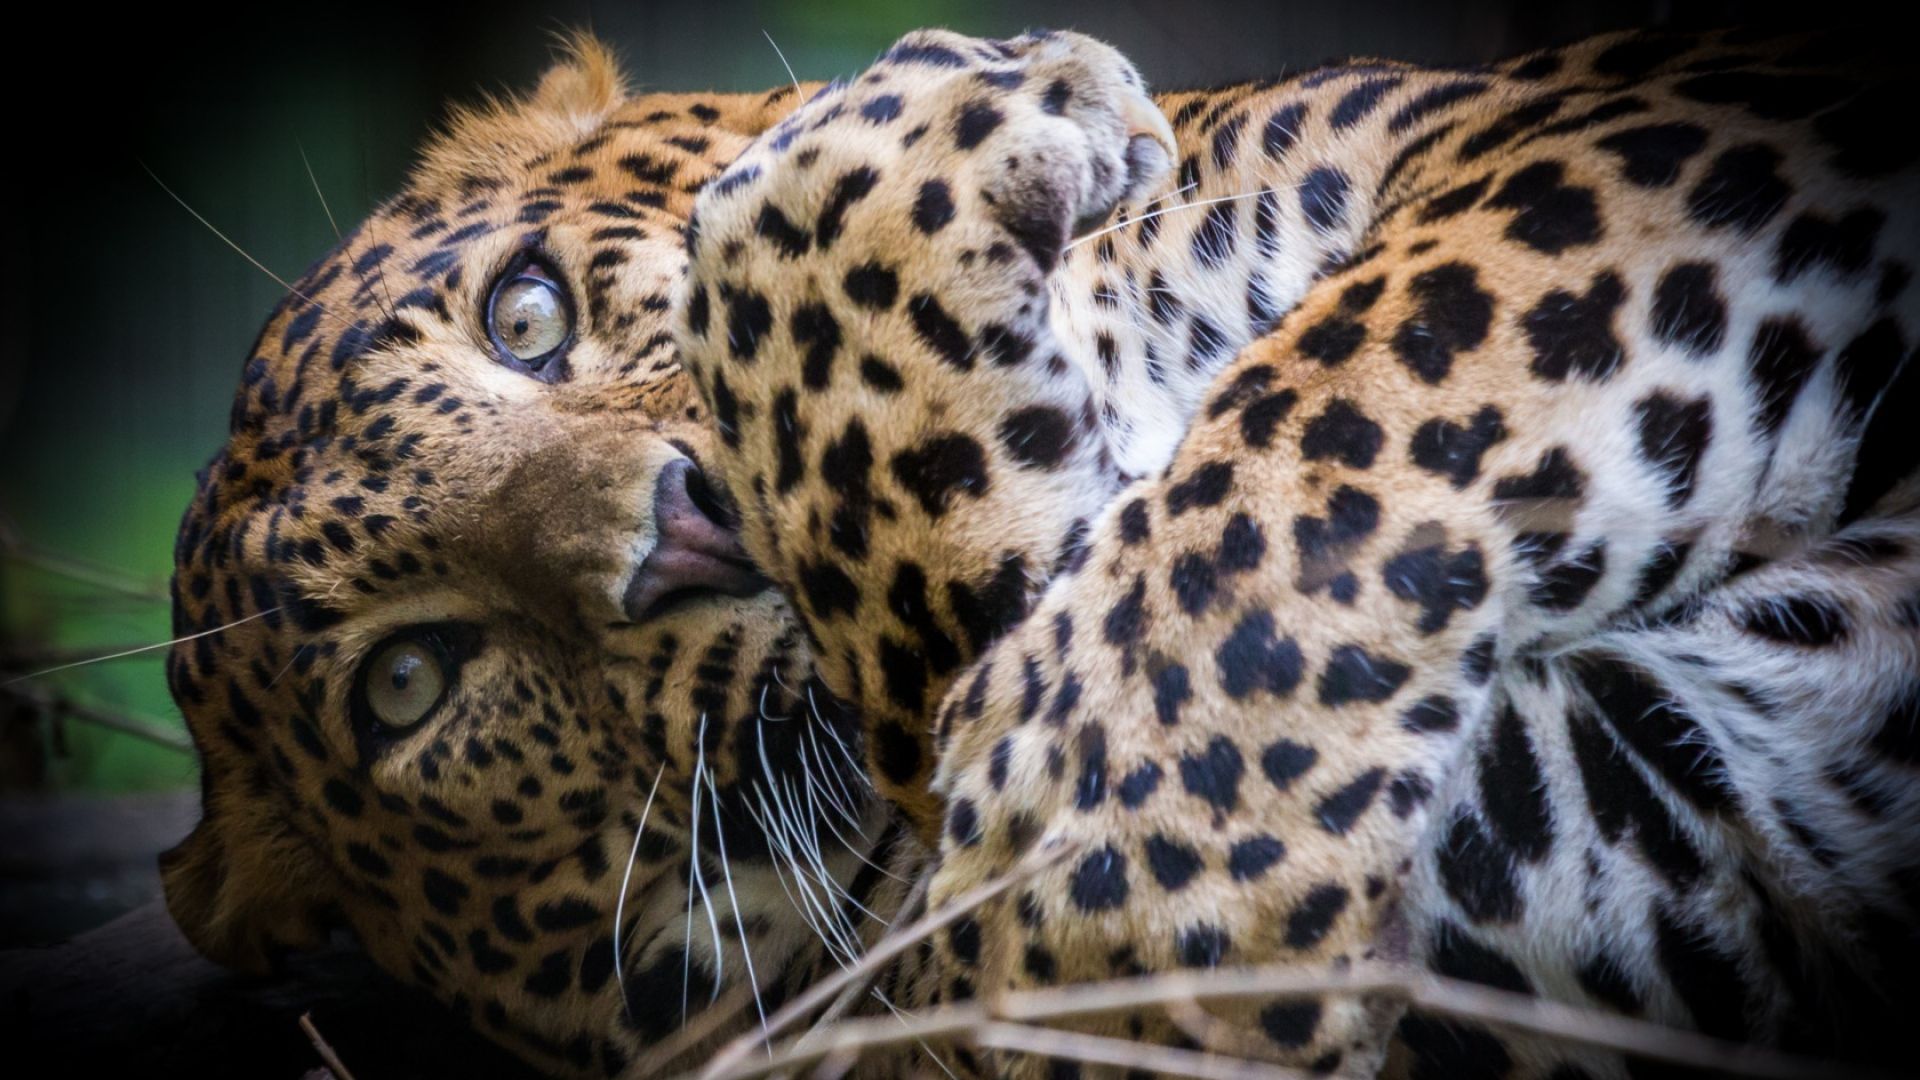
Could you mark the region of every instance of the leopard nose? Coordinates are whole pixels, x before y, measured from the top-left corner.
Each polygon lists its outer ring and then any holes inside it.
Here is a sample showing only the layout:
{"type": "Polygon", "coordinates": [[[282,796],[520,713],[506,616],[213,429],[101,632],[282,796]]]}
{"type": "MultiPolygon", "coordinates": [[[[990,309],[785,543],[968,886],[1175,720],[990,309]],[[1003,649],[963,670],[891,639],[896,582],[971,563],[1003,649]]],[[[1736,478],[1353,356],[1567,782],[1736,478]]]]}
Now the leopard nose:
{"type": "Polygon", "coordinates": [[[623,591],[622,607],[629,620],[646,621],[684,604],[715,596],[748,597],[764,591],[772,584],[753,567],[732,523],[732,516],[714,494],[698,466],[683,457],[664,466],[654,486],[655,544],[623,591]]]}

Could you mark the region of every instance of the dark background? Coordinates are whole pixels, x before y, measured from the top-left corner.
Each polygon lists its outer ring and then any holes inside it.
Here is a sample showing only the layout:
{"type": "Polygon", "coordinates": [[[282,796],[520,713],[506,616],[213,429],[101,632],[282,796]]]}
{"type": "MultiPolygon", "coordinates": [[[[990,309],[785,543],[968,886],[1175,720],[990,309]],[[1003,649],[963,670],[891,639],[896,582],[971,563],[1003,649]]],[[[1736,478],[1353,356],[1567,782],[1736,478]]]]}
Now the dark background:
{"type": "MultiPolygon", "coordinates": [[[[1130,53],[1156,86],[1198,85],[1286,72],[1357,54],[1456,64],[1484,61],[1608,29],[1655,24],[1692,28],[1757,21],[1831,22],[1854,10],[1832,4],[1322,0],[1239,2],[939,0],[920,4],[843,0],[780,4],[737,0],[473,5],[448,10],[271,4],[229,13],[42,11],[55,25],[9,24],[5,130],[9,253],[0,319],[0,683],[77,657],[163,641],[169,627],[163,598],[173,530],[198,468],[222,440],[230,394],[250,340],[281,289],[165,194],[161,181],[273,272],[291,280],[335,240],[325,208],[347,229],[400,183],[412,150],[451,103],[530,86],[549,59],[558,31],[588,26],[616,47],[636,88],[760,90],[789,79],[770,37],[803,80],[856,72],[903,31],[925,24],[1002,37],[1029,26],[1081,29],[1130,53]]],[[[152,852],[181,835],[193,816],[194,764],[163,686],[158,652],[0,686],[0,838],[0,946],[47,939],[91,924],[153,893],[152,852]]]]}

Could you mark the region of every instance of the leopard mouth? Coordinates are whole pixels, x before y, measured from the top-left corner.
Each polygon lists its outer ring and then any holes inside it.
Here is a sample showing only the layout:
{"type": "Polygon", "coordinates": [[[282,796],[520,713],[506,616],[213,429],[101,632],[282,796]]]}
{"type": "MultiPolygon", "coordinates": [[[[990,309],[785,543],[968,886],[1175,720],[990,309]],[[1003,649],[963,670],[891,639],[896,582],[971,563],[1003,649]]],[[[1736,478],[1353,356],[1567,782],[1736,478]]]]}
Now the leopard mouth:
{"type": "Polygon", "coordinates": [[[700,552],[677,552],[662,560],[649,559],[626,590],[622,606],[629,619],[637,623],[649,622],[709,600],[726,598],[745,599],[756,597],[772,588],[772,582],[746,561],[700,552]]]}

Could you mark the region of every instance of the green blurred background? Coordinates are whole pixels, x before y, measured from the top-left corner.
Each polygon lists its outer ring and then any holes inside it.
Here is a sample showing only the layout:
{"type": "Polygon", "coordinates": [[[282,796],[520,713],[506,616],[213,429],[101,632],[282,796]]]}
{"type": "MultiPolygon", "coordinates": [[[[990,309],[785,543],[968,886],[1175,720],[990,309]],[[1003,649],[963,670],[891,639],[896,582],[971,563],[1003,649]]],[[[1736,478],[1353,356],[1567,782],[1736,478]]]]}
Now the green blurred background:
{"type": "Polygon", "coordinates": [[[1081,29],[1118,44],[1158,86],[1198,85],[1284,72],[1355,54],[1467,64],[1630,24],[1708,25],[1809,15],[1803,4],[1325,0],[1251,3],[949,0],[917,4],[832,0],[777,4],[735,0],[475,5],[439,10],[376,6],[258,8],[242,16],[78,13],[45,25],[16,24],[8,83],[12,232],[27,239],[7,263],[0,334],[0,682],[0,834],[13,838],[0,853],[0,945],[74,929],[151,892],[151,855],[191,822],[195,766],[163,684],[160,650],[22,680],[18,677],[90,655],[164,642],[169,624],[164,597],[173,531],[197,469],[219,444],[240,361],[280,288],[165,194],[161,180],[267,268],[290,280],[335,239],[320,198],[347,227],[398,185],[413,148],[453,102],[530,85],[549,58],[557,31],[588,26],[618,48],[636,85],[650,88],[752,90],[788,81],[772,39],[802,79],[854,73],[903,31],[928,24],[999,36],[1032,26],[1081,29]]]}

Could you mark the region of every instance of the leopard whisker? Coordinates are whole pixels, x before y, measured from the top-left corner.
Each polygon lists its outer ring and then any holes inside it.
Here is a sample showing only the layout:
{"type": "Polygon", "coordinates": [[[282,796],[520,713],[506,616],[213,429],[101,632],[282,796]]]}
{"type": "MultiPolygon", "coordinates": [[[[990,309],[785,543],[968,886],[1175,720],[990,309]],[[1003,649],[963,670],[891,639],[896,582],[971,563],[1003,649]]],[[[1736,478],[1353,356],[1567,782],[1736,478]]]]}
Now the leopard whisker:
{"type": "Polygon", "coordinates": [[[776,857],[770,860],[775,872],[777,881],[790,902],[808,925],[818,935],[818,930],[814,928],[809,915],[789,888],[781,868],[781,861],[785,855],[784,834],[779,832],[771,808],[767,805],[765,788],[756,780],[753,790],[758,809],[752,801],[747,806],[748,812],[768,836],[770,843],[770,848],[776,857]]]}
{"type": "MultiPolygon", "coordinates": [[[[796,871],[809,881],[818,878],[828,898],[832,898],[829,878],[815,872],[816,861],[809,845],[809,835],[802,821],[799,802],[789,783],[783,793],[781,784],[776,782],[770,788],[786,828],[786,837],[789,852],[793,855],[796,871]]],[[[824,913],[828,906],[821,904],[824,913]]]]}
{"type": "Polygon", "coordinates": [[[623,926],[623,911],[637,858],[638,851],[650,811],[666,770],[666,763],[663,759],[643,807],[623,875],[614,913],[614,924],[612,936],[614,973],[620,988],[623,1008],[628,1018],[632,1018],[631,1007],[623,972],[623,958],[620,943],[623,926]]]}
{"type": "MultiPolygon", "coordinates": [[[[833,788],[826,782],[816,782],[806,759],[806,748],[801,745],[801,774],[806,777],[806,787],[808,791],[806,797],[810,802],[814,796],[814,786],[820,787],[820,798],[838,812],[852,828],[860,840],[867,840],[866,831],[854,817],[833,795],[833,788]]],[[[820,815],[824,820],[833,834],[833,840],[839,840],[839,846],[844,847],[850,855],[862,863],[902,884],[906,884],[906,880],[888,869],[869,859],[864,851],[847,839],[847,834],[841,831],[830,815],[820,815]]],[[[814,757],[822,770],[838,778],[837,773],[826,759],[826,753],[820,749],[820,740],[812,737],[812,730],[808,730],[807,734],[814,744],[814,757]]],[[[884,925],[887,920],[881,919],[871,911],[862,905],[861,909],[871,918],[884,925]]],[[[848,801],[853,801],[851,792],[845,792],[845,788],[841,788],[841,792],[847,796],[848,801]]]]}
{"type": "MultiPolygon", "coordinates": [[[[848,819],[848,812],[837,803],[837,796],[827,785],[807,773],[805,783],[809,793],[809,803],[832,812],[825,815],[828,828],[837,837],[845,841],[838,824],[832,819],[836,817],[848,819]]],[[[814,765],[810,762],[805,746],[801,745],[800,752],[803,769],[811,769],[814,765]]]]}
{"type": "MultiPolygon", "coordinates": [[[[909,884],[908,880],[899,876],[873,860],[856,845],[850,842],[829,819],[827,823],[834,836],[845,849],[863,864],[881,874],[903,884],[909,884]]],[[[857,830],[856,834],[864,840],[866,836],[863,830],[857,830]]],[[[886,923],[886,919],[880,919],[881,923],[886,923]]]]}
{"type": "Polygon", "coordinates": [[[1094,231],[1067,244],[1062,251],[1070,251],[1087,242],[1150,219],[1179,211],[1243,199],[1280,191],[1279,187],[1267,187],[1240,193],[1213,197],[1193,201],[1151,212],[1094,231]]]}
{"type": "MultiPolygon", "coordinates": [[[[370,270],[360,270],[357,261],[351,266],[361,286],[389,320],[397,320],[398,314],[383,268],[375,267],[370,270]],[[373,287],[377,283],[380,293],[375,295],[373,287]]],[[[368,235],[376,248],[380,246],[375,220],[370,217],[366,223],[368,235]]]]}
{"type": "MultiPolygon", "coordinates": [[[[797,885],[811,906],[818,912],[819,922],[809,919],[810,926],[828,947],[836,962],[845,967],[861,955],[856,936],[836,900],[836,883],[826,869],[821,855],[817,829],[807,829],[798,798],[789,781],[783,798],[781,782],[775,777],[762,737],[758,746],[765,778],[783,822],[781,844],[791,863],[797,885]],[[810,879],[818,879],[822,896],[815,896],[810,879]]],[[[811,775],[803,765],[802,776],[811,786],[811,775]]],[[[818,805],[815,801],[814,808],[818,817],[818,805]]]]}
{"type": "MultiPolygon", "coordinates": [[[[808,806],[813,812],[813,820],[825,823],[831,833],[852,851],[845,838],[833,821],[833,815],[823,812],[823,807],[835,810],[832,791],[823,783],[814,777],[805,744],[800,745],[802,787],[805,791],[808,806]]],[[[814,832],[817,839],[819,832],[817,827],[814,832]]]]}
{"type": "Polygon", "coordinates": [[[61,672],[163,649],[209,636],[279,612],[281,606],[272,607],[209,629],[155,643],[62,664],[15,676],[0,683],[3,687],[61,672]]]}
{"type": "MultiPolygon", "coordinates": [[[[724,828],[720,814],[719,796],[710,769],[705,775],[717,845],[719,849],[724,881],[738,938],[742,948],[743,960],[763,1035],[763,1041],[770,1055],[772,1051],[771,1035],[767,1027],[767,1018],[758,985],[741,909],[731,873],[730,862],[726,848],[724,828]]],[[[718,992],[718,980],[716,980],[716,999],[718,992]]]]}
{"type": "Polygon", "coordinates": [[[834,777],[851,801],[868,801],[876,795],[869,779],[843,740],[829,728],[828,735],[845,766],[833,766],[834,777]],[[855,799],[855,788],[859,789],[859,798],[855,799]]]}
{"type": "Polygon", "coordinates": [[[758,710],[760,718],[765,722],[784,723],[794,718],[790,716],[777,718],[769,716],[766,710],[766,699],[770,686],[763,686],[759,698],[758,710]]]}
{"type": "Polygon", "coordinates": [[[817,783],[823,796],[822,800],[854,828],[859,832],[859,825],[846,805],[840,801],[839,795],[823,780],[816,780],[812,771],[817,767],[825,769],[827,764],[820,758],[820,750],[817,739],[812,740],[815,752],[812,760],[809,760],[806,743],[802,742],[798,744],[802,770],[802,775],[806,777],[810,788],[817,783]]]}
{"type": "Polygon", "coordinates": [[[798,893],[789,892],[789,899],[794,902],[809,928],[826,949],[829,957],[841,968],[849,967],[851,960],[842,954],[840,941],[826,926],[826,908],[815,895],[803,865],[783,831],[780,842],[782,853],[794,878],[794,888],[798,893]]]}
{"type": "MultiPolygon", "coordinates": [[[[1070,251],[1081,243],[1125,228],[1131,225],[1174,210],[1184,208],[1185,204],[1181,206],[1171,207],[1156,211],[1151,211],[1137,218],[1127,217],[1122,209],[1121,218],[1112,225],[1095,231],[1068,244],[1062,251],[1070,251]]],[[[1200,186],[1200,181],[1196,179],[1178,188],[1156,197],[1146,205],[1152,206],[1163,199],[1173,199],[1200,186]]],[[[1055,288],[1063,288],[1062,284],[1056,281],[1055,288]]]]}
{"type": "MultiPolygon", "coordinates": [[[[824,896],[832,903],[830,908],[835,926],[847,947],[850,956],[859,956],[863,951],[848,905],[867,911],[832,875],[826,866],[822,852],[817,827],[809,827],[803,836],[802,852],[810,859],[815,875],[821,883],[824,896]]],[[[788,795],[797,809],[800,805],[798,793],[790,788],[788,795]]],[[[809,825],[818,820],[818,807],[816,802],[813,806],[815,813],[806,817],[809,825]]]]}
{"type": "Polygon", "coordinates": [[[817,835],[811,835],[800,815],[797,794],[792,790],[790,780],[784,800],[775,784],[775,795],[795,827],[792,837],[795,849],[804,859],[805,874],[820,885],[824,900],[817,900],[824,921],[849,958],[856,958],[862,953],[835,899],[835,883],[820,858],[817,835]]]}
{"type": "MultiPolygon", "coordinates": [[[[780,796],[763,738],[757,743],[765,781],[764,787],[756,781],[756,791],[769,821],[767,831],[778,851],[788,862],[799,897],[788,891],[789,901],[794,903],[810,929],[826,948],[830,957],[840,966],[846,967],[849,962],[841,958],[836,943],[820,920],[815,917],[815,908],[825,908],[819,904],[806,880],[805,871],[790,839],[790,832],[795,826],[780,796]],[[778,815],[765,803],[769,793],[779,811],[778,815]]],[[[785,891],[784,876],[780,881],[785,891]]]]}
{"type": "Polygon", "coordinates": [[[755,802],[747,803],[748,812],[768,836],[771,850],[775,856],[770,861],[776,875],[776,880],[803,921],[819,936],[818,930],[814,927],[809,913],[801,904],[787,884],[785,874],[781,868],[782,859],[786,857],[784,834],[780,832],[773,818],[773,811],[766,803],[766,789],[756,780],[753,789],[755,802]]]}
{"type": "MultiPolygon", "coordinates": [[[[303,167],[337,241],[344,239],[303,146],[296,139],[296,148],[302,161],[303,167]]],[[[373,271],[379,278],[386,303],[381,313],[390,320],[397,318],[390,290],[386,288],[384,273],[373,271]]],[[[371,295],[372,291],[368,281],[368,271],[362,269],[356,259],[349,264],[362,288],[371,295]]],[[[376,217],[370,217],[366,222],[368,233],[378,247],[379,240],[375,225],[376,217]]]]}
{"type": "Polygon", "coordinates": [[[763,28],[763,35],[775,52],[790,78],[797,97],[801,97],[801,87],[794,70],[782,51],[768,31],[763,28]]]}
{"type": "Polygon", "coordinates": [[[343,235],[332,212],[302,143],[296,140],[296,147],[313,190],[329,223],[331,229],[337,241],[343,239],[343,235]]]}
{"type": "MultiPolygon", "coordinates": [[[[849,853],[866,866],[885,876],[903,884],[908,884],[909,880],[899,876],[871,859],[856,846],[850,843],[829,821],[829,827],[833,829],[834,836],[849,853]]],[[[887,921],[874,916],[876,920],[889,925],[887,921]]],[[[863,839],[865,833],[860,833],[863,839]]],[[[874,914],[869,911],[869,916],[874,914]]]]}
{"type": "Polygon", "coordinates": [[[682,1027],[687,1021],[692,956],[693,913],[696,887],[707,908],[715,949],[713,981],[717,992],[723,970],[723,955],[718,946],[718,922],[713,917],[700,862],[699,836],[701,791],[700,777],[704,769],[705,733],[709,716],[703,711],[696,735],[696,759],[691,786],[691,849],[689,859],[688,890],[684,936],[683,965],[682,1027]]]}
{"type": "Polygon", "coordinates": [[[318,301],[297,289],[249,253],[197,211],[170,187],[144,162],[139,162],[140,166],[164,192],[225,244],[251,265],[283,288],[290,294],[314,306],[325,317],[344,327],[351,326],[344,318],[328,309],[318,301]]]}
{"type": "MultiPolygon", "coordinates": [[[[806,782],[808,803],[815,811],[815,820],[824,820],[835,837],[848,852],[860,858],[858,853],[833,824],[831,817],[818,812],[820,803],[815,794],[817,787],[809,776],[806,782]]],[[[887,922],[856,899],[844,885],[838,887],[839,895],[870,918],[884,924],[887,922]]]]}
{"type": "MultiPolygon", "coordinates": [[[[870,996],[881,1003],[904,1028],[915,1015],[898,1007],[892,1003],[878,987],[870,987],[870,996]]],[[[952,1071],[934,1052],[929,1044],[923,1039],[916,1038],[915,1041],[925,1056],[951,1080],[958,1080],[952,1071]]]]}
{"type": "MultiPolygon", "coordinates": [[[[378,305],[380,299],[384,298],[385,303],[383,312],[389,320],[398,320],[398,310],[385,276],[384,265],[374,267],[371,271],[379,283],[381,297],[373,297],[373,292],[367,281],[367,273],[354,264],[354,269],[361,286],[378,305]]],[[[376,224],[379,215],[372,215],[366,221],[367,232],[375,248],[382,246],[376,224]]],[[[363,140],[361,147],[363,158],[363,166],[366,146],[363,140]]],[[[370,200],[372,193],[367,193],[370,200]]],[[[366,172],[363,168],[363,179],[366,172]]]]}
{"type": "Polygon", "coordinates": [[[293,649],[289,661],[274,676],[267,685],[267,689],[272,689],[278,682],[298,661],[300,656],[315,646],[308,644],[303,644],[293,649]]]}
{"type": "Polygon", "coordinates": [[[815,718],[840,750],[856,780],[871,793],[872,787],[864,772],[843,739],[831,724],[827,723],[819,711],[812,687],[810,684],[807,688],[807,698],[809,707],[815,718]]]}
{"type": "Polygon", "coordinates": [[[838,804],[849,823],[864,837],[864,830],[851,810],[860,804],[861,800],[855,796],[842,777],[838,766],[830,757],[818,738],[816,725],[807,725],[807,741],[813,746],[815,763],[823,774],[822,780],[823,788],[833,793],[839,800],[838,804]]]}
{"type": "MultiPolygon", "coordinates": [[[[706,917],[710,932],[710,940],[714,957],[714,972],[709,1004],[717,1000],[724,978],[724,947],[718,921],[718,914],[705,875],[704,865],[696,859],[695,867],[701,907],[706,917]]],[[[697,774],[695,779],[696,799],[693,813],[698,815],[698,787],[700,782],[697,774]]]]}
{"type": "MultiPolygon", "coordinates": [[[[767,803],[768,789],[756,780],[753,787],[754,802],[747,803],[748,812],[774,842],[777,857],[771,860],[777,881],[796,912],[822,946],[826,956],[843,970],[851,967],[851,959],[842,956],[837,943],[827,934],[814,914],[815,901],[810,890],[801,882],[801,870],[787,846],[783,823],[776,822],[772,808],[767,803]],[[805,902],[787,885],[786,873],[781,870],[782,857],[788,861],[788,869],[795,877],[794,887],[802,890],[806,897],[805,902]]],[[[763,1038],[771,1037],[763,1018],[763,1038]]]]}

